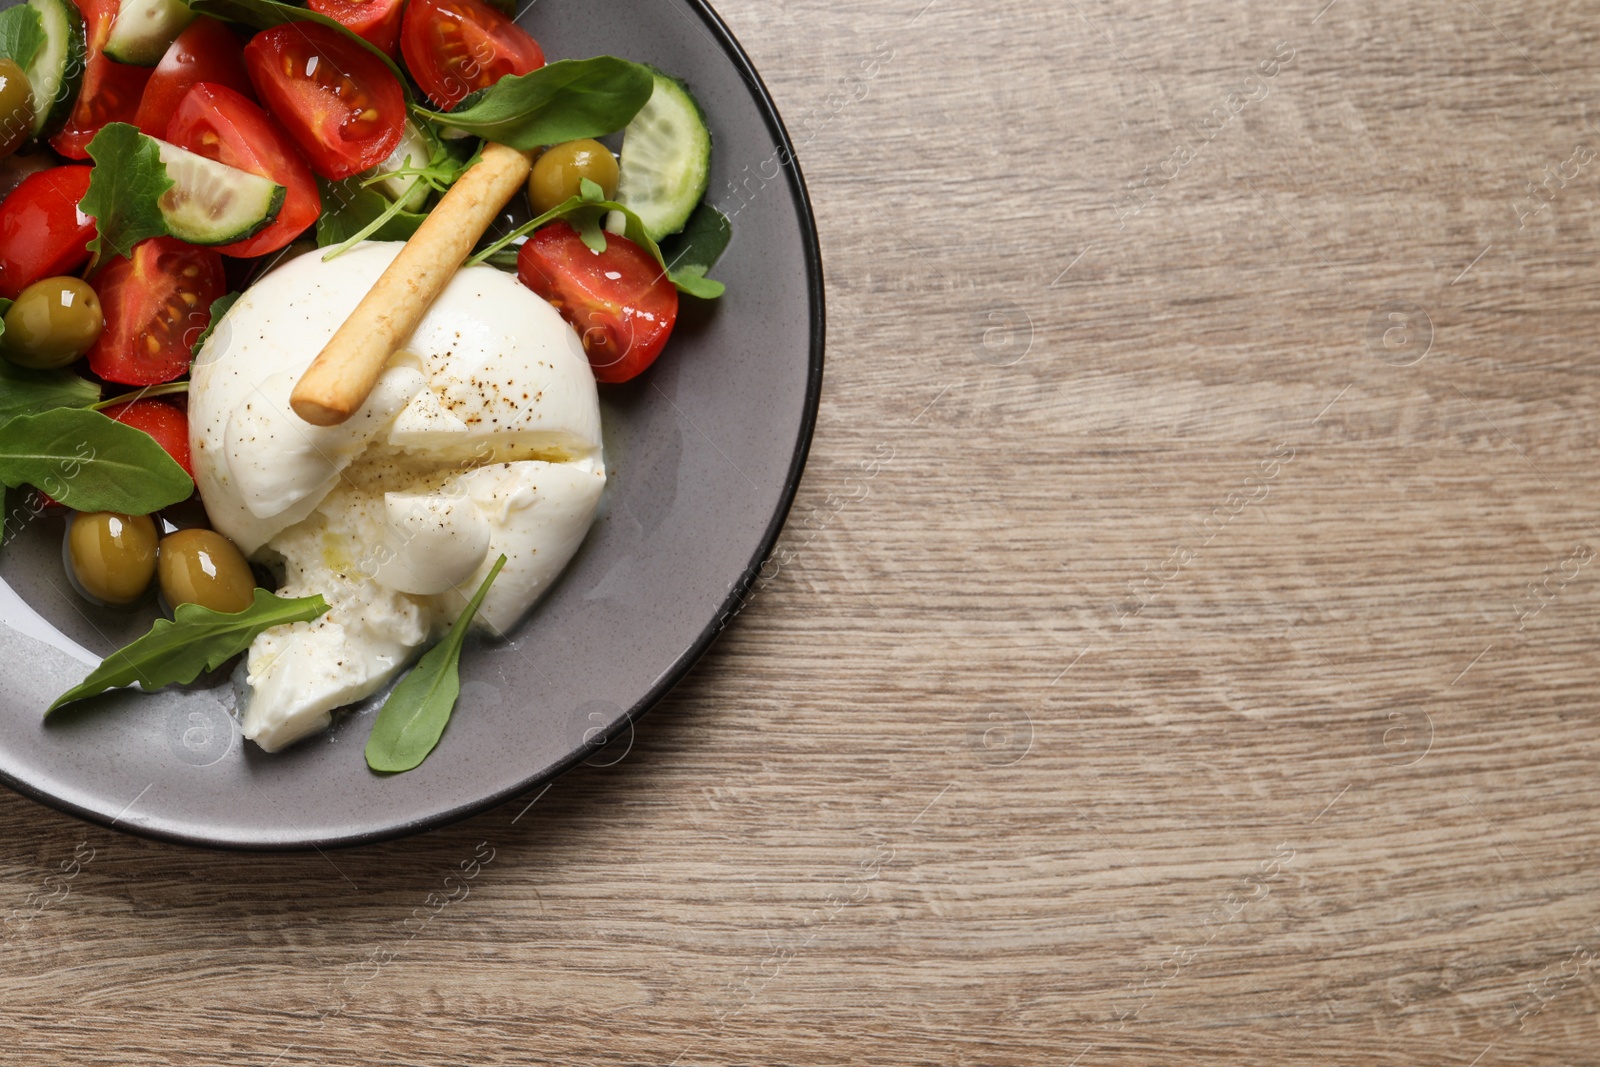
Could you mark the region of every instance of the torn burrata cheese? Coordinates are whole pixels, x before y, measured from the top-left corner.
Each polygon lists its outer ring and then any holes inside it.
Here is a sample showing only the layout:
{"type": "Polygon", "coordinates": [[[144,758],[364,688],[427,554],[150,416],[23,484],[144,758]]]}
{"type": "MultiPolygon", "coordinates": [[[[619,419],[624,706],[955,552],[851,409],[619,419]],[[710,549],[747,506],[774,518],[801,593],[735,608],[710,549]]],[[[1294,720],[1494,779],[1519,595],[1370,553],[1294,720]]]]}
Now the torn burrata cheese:
{"type": "Polygon", "coordinates": [[[250,556],[282,572],[281,596],[324,595],[331,609],[318,620],[273,628],[252,642],[245,667],[243,734],[271,752],[329,727],[333,710],[376,692],[457,617],[501,553],[508,559],[477,615],[477,625],[502,633],[528,610],[572,558],[592,522],[605,481],[597,389],[578,336],[551,306],[507,274],[486,265],[460,269],[389,364],[364,407],[341,426],[316,427],[298,418],[288,404],[294,383],[404,245],[369,241],[328,263],[315,251],[285,263],[250,287],[219,322],[194,363],[189,394],[190,441],[197,483],[212,524],[250,556]]]}

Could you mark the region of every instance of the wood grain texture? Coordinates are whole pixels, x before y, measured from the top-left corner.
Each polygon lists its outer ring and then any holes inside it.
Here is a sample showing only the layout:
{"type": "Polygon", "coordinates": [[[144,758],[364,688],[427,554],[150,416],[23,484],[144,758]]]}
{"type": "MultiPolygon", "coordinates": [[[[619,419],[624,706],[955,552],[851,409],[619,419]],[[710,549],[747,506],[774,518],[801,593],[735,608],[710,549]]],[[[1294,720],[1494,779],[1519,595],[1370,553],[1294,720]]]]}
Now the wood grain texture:
{"type": "Polygon", "coordinates": [[[813,458],[769,580],[695,673],[639,728],[625,759],[565,776],[522,815],[524,801],[421,838],[327,855],[235,857],[123,837],[0,795],[0,907],[23,910],[2,948],[0,1030],[7,1064],[1052,1064],[1564,1064],[1596,1062],[1600,937],[1600,529],[1595,526],[1597,257],[1600,151],[1600,4],[1494,0],[1128,3],[1124,0],[725,0],[720,5],[794,126],[822,231],[830,313],[828,375],[813,458]],[[448,875],[489,852],[466,897],[438,907],[448,875]],[[66,896],[40,887],[84,843],[66,896]]]}

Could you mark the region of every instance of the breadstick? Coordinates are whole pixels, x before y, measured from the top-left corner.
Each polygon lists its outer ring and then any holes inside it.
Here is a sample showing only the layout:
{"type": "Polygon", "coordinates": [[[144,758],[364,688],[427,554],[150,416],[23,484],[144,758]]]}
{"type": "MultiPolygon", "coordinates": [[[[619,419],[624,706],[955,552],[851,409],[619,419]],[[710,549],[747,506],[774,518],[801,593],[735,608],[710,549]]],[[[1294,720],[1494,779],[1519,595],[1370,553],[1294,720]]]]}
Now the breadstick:
{"type": "Polygon", "coordinates": [[[526,180],[530,171],[530,155],[498,143],[486,143],[480,161],[458,179],[299,379],[290,397],[291,408],[305,421],[322,427],[342,423],[361,408],[395,350],[407,339],[507,201],[526,180]]]}

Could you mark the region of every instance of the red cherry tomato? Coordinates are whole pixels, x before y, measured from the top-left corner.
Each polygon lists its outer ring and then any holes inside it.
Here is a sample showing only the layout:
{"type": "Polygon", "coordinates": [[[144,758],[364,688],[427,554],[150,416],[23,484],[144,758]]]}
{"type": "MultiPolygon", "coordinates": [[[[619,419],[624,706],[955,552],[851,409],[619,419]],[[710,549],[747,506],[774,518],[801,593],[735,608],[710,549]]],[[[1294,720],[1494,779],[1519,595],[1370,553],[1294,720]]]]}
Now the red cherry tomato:
{"type": "Polygon", "coordinates": [[[105,316],[105,329],[87,355],[92,372],[109,381],[135,385],[148,385],[171,381],[187,371],[191,358],[191,349],[210,320],[210,303],[226,292],[222,258],[215,250],[196,247],[166,236],[143,241],[134,246],[132,258],[114,258],[92,278],[105,316]]]}
{"type": "Polygon", "coordinates": [[[117,421],[148,433],[192,478],[194,473],[191,461],[186,414],[175,405],[160,399],[149,398],[136,400],[104,409],[104,414],[117,421]]]}
{"type": "Polygon", "coordinates": [[[570,225],[563,221],[544,226],[523,244],[518,256],[518,276],[524,284],[553,305],[579,332],[597,381],[612,383],[627,381],[642,372],[656,359],[673,330],[678,312],[678,292],[656,260],[640,246],[619,236],[607,234],[607,250],[600,254],[589,249],[570,225]]]}
{"type": "Polygon", "coordinates": [[[393,58],[398,58],[398,43],[401,29],[404,0],[309,0],[308,6],[311,10],[330,17],[393,58]]]}
{"type": "Polygon", "coordinates": [[[87,246],[95,231],[94,220],[78,210],[78,203],[87,191],[91,166],[72,165],[51,168],[28,176],[0,205],[0,296],[14,300],[24,287],[40,279],[72,272],[89,259],[87,246]]]}
{"type": "Polygon", "coordinates": [[[473,92],[490,86],[505,76],[525,74],[546,65],[539,43],[516,23],[483,0],[410,0],[405,11],[402,33],[402,49],[407,69],[430,99],[443,108],[451,108],[473,92]]]}
{"type": "Polygon", "coordinates": [[[88,159],[87,145],[104,126],[113,122],[134,122],[143,92],[151,74],[151,69],[117,63],[94,51],[89,56],[78,100],[64,127],[49,139],[49,144],[60,154],[71,159],[88,159]]]}
{"type": "Polygon", "coordinates": [[[258,33],[244,49],[247,70],[261,102],[303,150],[316,173],[331,180],[344,179],[380,163],[391,154],[401,139],[405,117],[404,93],[397,78],[380,58],[331,27],[309,22],[295,22],[258,33]]]}
{"type": "Polygon", "coordinates": [[[233,167],[269,178],[286,188],[286,196],[278,216],[264,229],[246,239],[217,248],[222,254],[241,257],[260,255],[282,249],[316,221],[320,211],[320,200],[315,178],[307,162],[279,126],[264,111],[241,94],[225,86],[204,82],[192,86],[173,111],[164,137],[171,143],[233,167]]]}
{"type": "Polygon", "coordinates": [[[143,132],[153,137],[165,139],[170,118],[190,87],[201,82],[223,85],[251,97],[254,92],[244,68],[241,42],[225,24],[201,15],[174,41],[152,73],[139,103],[135,121],[143,132]]]}
{"type": "Polygon", "coordinates": [[[48,141],[58,153],[73,159],[88,159],[87,145],[104,126],[112,122],[134,122],[143,92],[153,72],[148,68],[119,63],[105,57],[102,51],[118,9],[117,0],[76,0],[86,22],[87,59],[79,95],[65,126],[48,141]]]}

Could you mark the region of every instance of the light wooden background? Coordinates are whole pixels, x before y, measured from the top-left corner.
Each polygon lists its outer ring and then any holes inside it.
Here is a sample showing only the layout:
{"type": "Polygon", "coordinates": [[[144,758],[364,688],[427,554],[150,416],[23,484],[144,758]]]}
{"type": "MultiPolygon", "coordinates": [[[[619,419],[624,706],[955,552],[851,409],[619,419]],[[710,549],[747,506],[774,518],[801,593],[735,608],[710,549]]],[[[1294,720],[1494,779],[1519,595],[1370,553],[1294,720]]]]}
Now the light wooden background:
{"type": "Polygon", "coordinates": [[[130,839],[0,795],[0,911],[21,907],[77,848],[82,870],[2,946],[0,1060],[33,1064],[1285,1064],[1569,1064],[1596,1061],[1600,942],[1600,527],[1596,526],[1600,217],[1600,2],[1477,0],[1131,3],[1124,0],[726,0],[721,4],[797,131],[823,237],[830,311],[828,374],[816,444],[776,575],[688,681],[641,726],[625,759],[564,777],[514,826],[520,803],[409,841],[320,856],[232,856],[130,839]],[[470,889],[422,928],[405,922],[461,863],[492,854],[470,889]]]}

